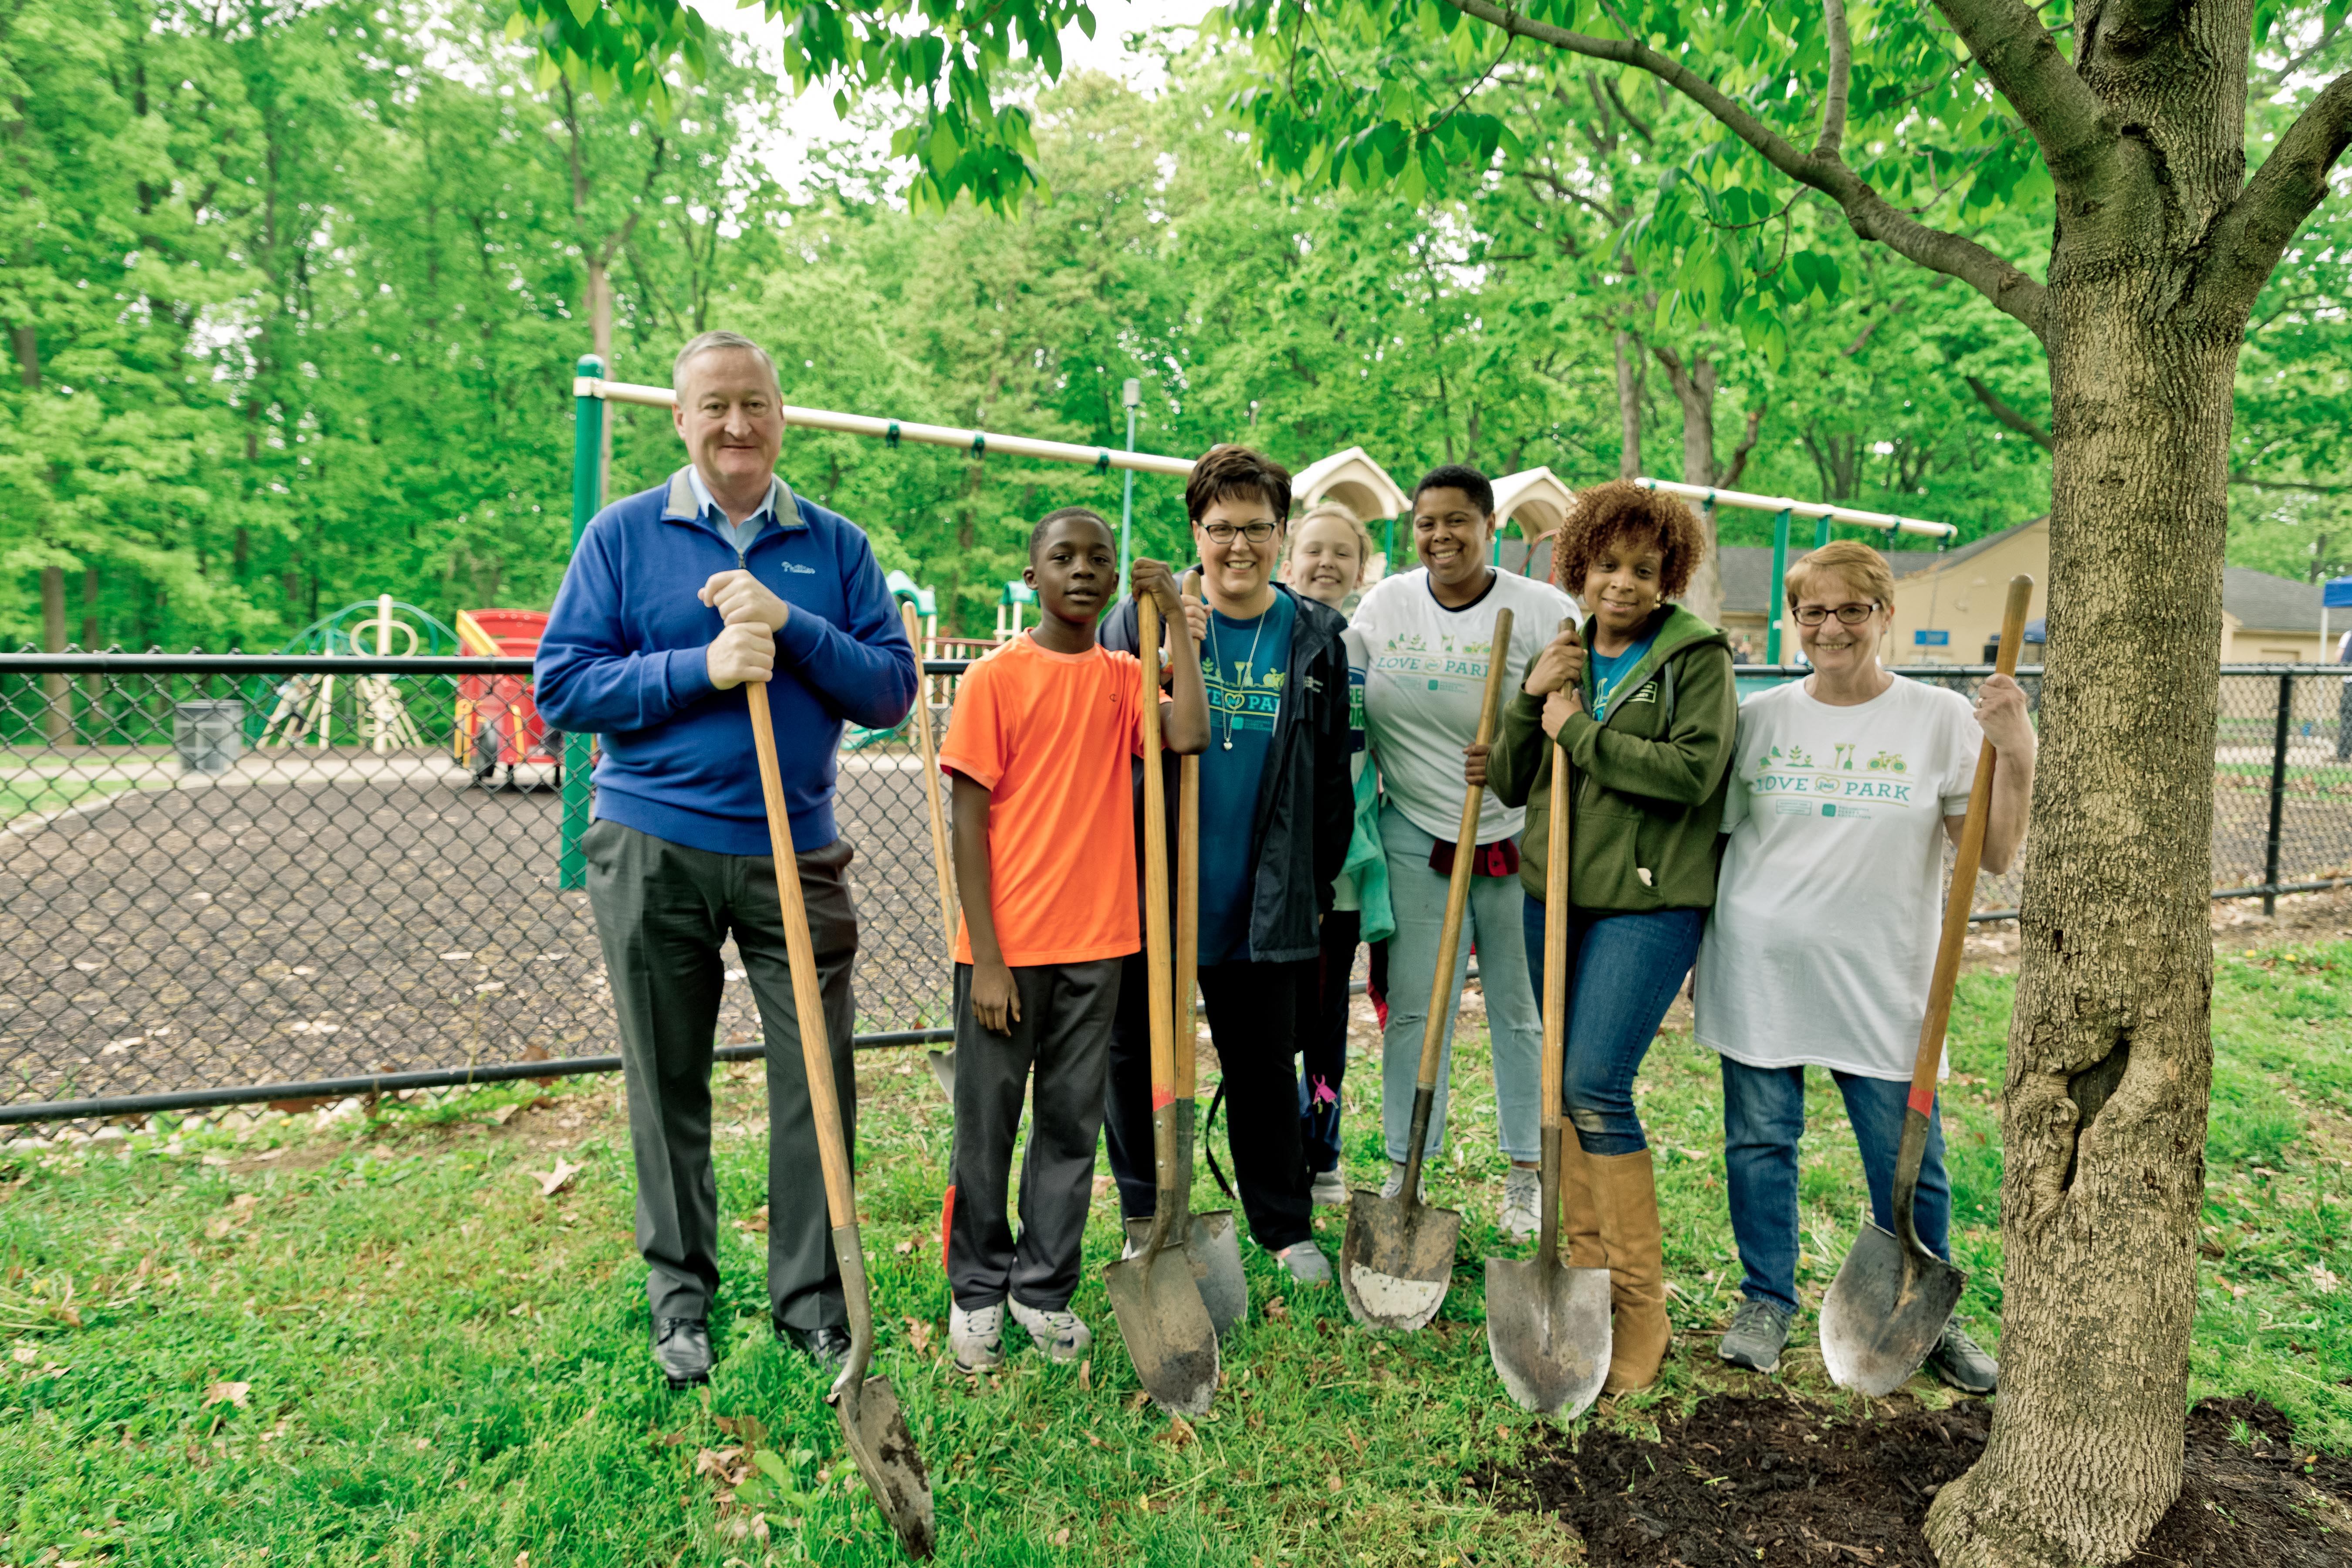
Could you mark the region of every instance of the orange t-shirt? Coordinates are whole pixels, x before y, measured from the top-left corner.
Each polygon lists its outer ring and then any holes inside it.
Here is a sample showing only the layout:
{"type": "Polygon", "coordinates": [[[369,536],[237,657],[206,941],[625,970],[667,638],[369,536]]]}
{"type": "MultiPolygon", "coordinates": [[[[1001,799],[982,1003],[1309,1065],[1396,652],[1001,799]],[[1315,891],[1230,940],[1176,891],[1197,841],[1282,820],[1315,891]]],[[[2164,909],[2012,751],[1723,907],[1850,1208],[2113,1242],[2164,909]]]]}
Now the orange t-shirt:
{"type": "MultiPolygon", "coordinates": [[[[962,676],[939,761],[941,770],[962,774],[992,792],[989,842],[992,912],[1001,950],[1008,967],[1077,963],[1125,956],[1139,949],[1130,758],[1141,754],[1140,663],[1133,655],[1097,647],[1077,655],[1052,653],[1024,634],[988,654],[962,676]]],[[[960,920],[954,952],[956,963],[971,963],[969,928],[960,920]]]]}

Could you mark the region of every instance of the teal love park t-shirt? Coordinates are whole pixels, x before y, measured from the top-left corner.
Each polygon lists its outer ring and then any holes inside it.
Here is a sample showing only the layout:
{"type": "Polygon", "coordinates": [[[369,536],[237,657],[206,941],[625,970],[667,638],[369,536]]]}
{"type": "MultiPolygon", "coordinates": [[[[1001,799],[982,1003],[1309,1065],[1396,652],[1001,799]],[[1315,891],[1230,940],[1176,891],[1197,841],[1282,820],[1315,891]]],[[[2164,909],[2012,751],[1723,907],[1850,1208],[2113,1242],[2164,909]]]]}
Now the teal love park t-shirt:
{"type": "Polygon", "coordinates": [[[1271,607],[1254,620],[1234,620],[1212,608],[1209,635],[1202,643],[1202,661],[1210,716],[1210,742],[1201,765],[1199,963],[1203,965],[1247,960],[1254,867],[1253,842],[1256,805],[1286,679],[1296,608],[1287,595],[1276,590],[1271,607]]]}

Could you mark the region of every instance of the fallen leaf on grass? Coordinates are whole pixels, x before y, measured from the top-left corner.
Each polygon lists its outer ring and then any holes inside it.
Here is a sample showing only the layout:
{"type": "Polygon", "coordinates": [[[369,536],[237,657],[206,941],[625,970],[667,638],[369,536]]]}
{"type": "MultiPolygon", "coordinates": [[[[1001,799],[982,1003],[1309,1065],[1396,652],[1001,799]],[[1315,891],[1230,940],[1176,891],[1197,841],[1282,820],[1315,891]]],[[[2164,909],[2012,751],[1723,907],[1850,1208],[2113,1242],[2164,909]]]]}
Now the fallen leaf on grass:
{"type": "Polygon", "coordinates": [[[12,1352],[13,1359],[18,1363],[30,1365],[38,1359],[38,1351],[30,1345],[20,1345],[12,1352]]]}
{"type": "Polygon", "coordinates": [[[1275,1321],[1286,1321],[1290,1314],[1286,1300],[1281,1297],[1275,1297],[1268,1301],[1265,1310],[1265,1316],[1275,1321]]]}
{"type": "Polygon", "coordinates": [[[1050,1536],[1050,1543],[1057,1548],[1069,1546],[1072,1531],[1066,1526],[1050,1536]]]}
{"type": "Polygon", "coordinates": [[[1327,1479],[1327,1491],[1335,1494],[1339,1493],[1343,1489],[1341,1478],[1338,1472],[1334,1471],[1330,1473],[1327,1479]]]}
{"type": "Polygon", "coordinates": [[[740,1439],[744,1447],[747,1462],[750,1450],[756,1449],[767,1441],[767,1431],[756,1416],[747,1415],[740,1417],[714,1416],[715,1423],[723,1433],[740,1439]]]}
{"type": "Polygon", "coordinates": [[[551,1197],[569,1184],[584,1168],[559,1156],[553,1170],[545,1173],[529,1172],[524,1173],[539,1183],[541,1197],[551,1197]]]}
{"type": "Polygon", "coordinates": [[[1166,1443],[1180,1449],[1196,1441],[1196,1435],[1192,1426],[1181,1415],[1171,1416],[1169,1426],[1153,1440],[1166,1443]]]}
{"type": "Polygon", "coordinates": [[[910,1254],[913,1249],[913,1243],[911,1239],[904,1239],[896,1244],[893,1249],[895,1254],[902,1256],[910,1254]]]}
{"type": "Polygon", "coordinates": [[[251,1385],[246,1382],[216,1382],[207,1386],[200,1408],[209,1408],[215,1405],[226,1402],[237,1408],[246,1408],[251,1385]]]}
{"type": "Polygon", "coordinates": [[[935,1334],[935,1328],[932,1321],[911,1318],[905,1319],[910,1347],[919,1354],[928,1353],[935,1334]]]}
{"type": "Polygon", "coordinates": [[[522,1108],[519,1105],[510,1104],[498,1108],[490,1112],[490,1118],[496,1123],[502,1126],[510,1121],[522,1108]]]}
{"type": "Polygon", "coordinates": [[[736,1221],[738,1228],[749,1232],[765,1234],[769,1227],[769,1206],[764,1205],[736,1221]]]}
{"type": "Polygon", "coordinates": [[[1082,1360],[1077,1377],[1078,1386],[1082,1392],[1091,1392],[1091,1359],[1082,1360]]]}

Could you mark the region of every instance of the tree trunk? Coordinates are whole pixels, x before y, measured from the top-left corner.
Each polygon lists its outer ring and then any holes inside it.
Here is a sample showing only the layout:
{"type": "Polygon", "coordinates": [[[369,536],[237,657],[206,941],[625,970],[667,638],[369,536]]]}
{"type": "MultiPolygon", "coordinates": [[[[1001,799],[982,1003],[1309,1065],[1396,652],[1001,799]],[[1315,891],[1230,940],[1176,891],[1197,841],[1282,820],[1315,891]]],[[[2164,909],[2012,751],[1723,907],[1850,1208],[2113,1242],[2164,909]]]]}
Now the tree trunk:
{"type": "MultiPolygon", "coordinates": [[[[1682,479],[1684,483],[1713,488],[1717,481],[1714,443],[1713,406],[1718,383],[1717,366],[1703,354],[1696,354],[1687,368],[1674,351],[1661,347],[1654,350],[1664,368],[1682,411],[1682,479]]],[[[1706,541],[1705,553],[1680,601],[1685,608],[1712,625],[1721,624],[1722,596],[1714,508],[1704,506],[1696,509],[1706,541]]]]}
{"type": "MultiPolygon", "coordinates": [[[[66,612],[62,567],[53,565],[41,568],[42,645],[44,652],[59,653],[66,649],[66,612]]],[[[58,673],[43,677],[45,703],[41,725],[42,732],[52,746],[62,745],[70,740],[68,678],[58,673]]]]}
{"type": "MultiPolygon", "coordinates": [[[[94,652],[100,648],[100,624],[98,615],[100,583],[98,569],[87,566],[83,577],[80,646],[83,652],[94,652]]],[[[102,697],[101,677],[94,672],[84,676],[82,683],[85,706],[85,730],[93,741],[99,727],[97,716],[102,697]]]]}
{"type": "Polygon", "coordinates": [[[1628,331],[1618,329],[1613,335],[1617,397],[1621,426],[1620,478],[1629,479],[1642,476],[1642,401],[1643,387],[1643,369],[1638,348],[1628,331]]]}
{"type": "Polygon", "coordinates": [[[2220,331],[2179,304],[2194,275],[2191,260],[2159,257],[2131,269],[2084,268],[2074,285],[2063,247],[2052,265],[2050,356],[2054,420],[2049,664],[2022,912],[2022,971],[2009,1043],[2004,1107],[2002,1387],[1983,1458],[1935,1500],[1926,1530],[1944,1568],[2116,1563],[2136,1550],[2179,1491],[2210,1068],[2209,886],[2226,465],[2238,331],[2220,331]]]}
{"type": "MultiPolygon", "coordinates": [[[[592,327],[593,350],[604,365],[604,376],[618,380],[613,352],[614,331],[612,287],[606,266],[593,252],[586,260],[585,302],[592,327]]],[[[609,501],[612,495],[611,470],[614,422],[609,411],[602,425],[599,461],[599,497],[609,501]]]]}

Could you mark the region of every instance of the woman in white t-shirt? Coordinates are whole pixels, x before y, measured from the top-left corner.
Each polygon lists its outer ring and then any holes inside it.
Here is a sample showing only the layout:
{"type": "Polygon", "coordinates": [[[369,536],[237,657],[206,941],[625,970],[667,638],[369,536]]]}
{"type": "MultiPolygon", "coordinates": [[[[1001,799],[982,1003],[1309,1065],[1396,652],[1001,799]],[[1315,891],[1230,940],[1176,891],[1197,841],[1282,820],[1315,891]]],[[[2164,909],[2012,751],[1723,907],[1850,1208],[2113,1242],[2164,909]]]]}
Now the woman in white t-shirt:
{"type": "Polygon", "coordinates": [[[1384,1135],[1391,1168],[1384,1196],[1402,1190],[1423,1034],[1429,1010],[1460,816],[1468,787],[1486,790],[1478,824],[1469,901],[1444,999],[1446,1040],[1423,1156],[1433,1159],[1443,1144],[1453,1022],[1473,944],[1478,952],[1496,1085],[1499,1142],[1511,1163],[1497,1223],[1513,1238],[1533,1234],[1538,1220],[1540,1022],[1527,972],[1517,840],[1525,815],[1486,789],[1486,754],[1475,742],[1489,658],[1500,655],[1514,673],[1526,668],[1574,608],[1559,588],[1492,566],[1495,523],[1492,486],[1476,469],[1448,464],[1423,476],[1413,495],[1412,535],[1421,567],[1386,577],[1364,595],[1349,632],[1370,660],[1365,694],[1367,729],[1385,801],[1379,823],[1394,928],[1389,945],[1389,1010],[1383,1039],[1384,1135]],[[1492,648],[1498,610],[1514,614],[1510,647],[1492,648]]]}
{"type": "MultiPolygon", "coordinates": [[[[1785,596],[1812,675],[1751,698],[1741,707],[1716,905],[1697,958],[1696,1037],[1722,1058],[1728,1203],[1743,1268],[1742,1303],[1718,1351],[1727,1363],[1772,1372],[1797,1310],[1795,1278],[1800,1233],[1798,1148],[1804,1123],[1804,1068],[1830,1070],[1858,1142],[1875,1222],[1892,1230],[1891,1184],[1940,927],[1945,844],[1958,838],[1980,745],[1988,738],[1998,751],[1982,866],[1995,875],[2007,868],[2025,834],[2036,744],[2022,690],[2007,676],[1988,678],[1976,701],[1885,671],[1875,655],[1891,620],[1894,581],[1883,556],[1862,543],[1837,541],[1799,560],[1786,574],[1785,596]]],[[[1947,1258],[1950,1204],[1939,1115],[1931,1111],[1928,1144],[1917,1184],[1914,1222],[1922,1243],[1947,1258]]],[[[1993,1391],[1998,1367],[1954,1320],[1927,1363],[1945,1382],[1976,1394],[1993,1391]]]]}

